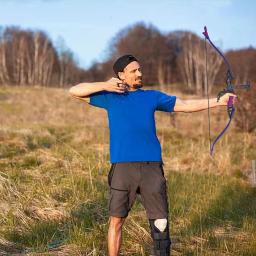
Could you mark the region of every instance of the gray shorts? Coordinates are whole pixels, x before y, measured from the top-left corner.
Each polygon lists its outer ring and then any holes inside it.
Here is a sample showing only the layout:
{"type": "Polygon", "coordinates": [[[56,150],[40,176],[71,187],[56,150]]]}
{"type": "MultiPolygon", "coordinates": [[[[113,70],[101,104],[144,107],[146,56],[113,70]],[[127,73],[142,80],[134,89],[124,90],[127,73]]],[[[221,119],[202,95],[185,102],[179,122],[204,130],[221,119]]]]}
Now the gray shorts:
{"type": "Polygon", "coordinates": [[[108,175],[108,182],[110,189],[109,200],[108,204],[110,216],[123,217],[127,217],[136,199],[136,194],[141,194],[141,201],[146,211],[148,219],[153,219],[168,218],[168,204],[166,190],[166,181],[164,174],[163,166],[162,162],[122,162],[120,163],[113,163],[108,175]]]}

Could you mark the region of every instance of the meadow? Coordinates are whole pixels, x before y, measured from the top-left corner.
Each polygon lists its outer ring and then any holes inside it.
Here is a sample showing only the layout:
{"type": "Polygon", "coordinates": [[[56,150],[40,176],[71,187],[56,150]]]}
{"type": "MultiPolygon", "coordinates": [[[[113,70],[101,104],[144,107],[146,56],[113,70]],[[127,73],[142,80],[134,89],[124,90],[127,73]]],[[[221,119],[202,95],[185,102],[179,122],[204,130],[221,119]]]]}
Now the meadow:
{"type": "MultiPolygon", "coordinates": [[[[0,87],[0,255],[81,255],[102,256],[107,255],[108,204],[108,194],[107,175],[110,169],[109,156],[109,132],[106,112],[69,97],[67,89],[58,89],[38,87],[5,87],[0,87]]],[[[157,133],[162,146],[165,176],[167,180],[170,217],[170,230],[172,241],[172,255],[235,255],[243,256],[256,255],[256,189],[254,181],[250,177],[252,169],[252,160],[256,159],[256,133],[250,134],[238,131],[234,122],[231,128],[217,145],[214,157],[209,156],[209,146],[207,111],[190,114],[173,114],[156,112],[157,133]]],[[[121,255],[150,255],[151,241],[149,226],[145,211],[138,198],[124,225],[121,255]]],[[[218,108],[211,110],[212,137],[216,136],[224,127],[227,121],[226,108],[218,108]]],[[[182,98],[196,98],[193,96],[183,94],[171,87],[164,91],[182,98]]]]}

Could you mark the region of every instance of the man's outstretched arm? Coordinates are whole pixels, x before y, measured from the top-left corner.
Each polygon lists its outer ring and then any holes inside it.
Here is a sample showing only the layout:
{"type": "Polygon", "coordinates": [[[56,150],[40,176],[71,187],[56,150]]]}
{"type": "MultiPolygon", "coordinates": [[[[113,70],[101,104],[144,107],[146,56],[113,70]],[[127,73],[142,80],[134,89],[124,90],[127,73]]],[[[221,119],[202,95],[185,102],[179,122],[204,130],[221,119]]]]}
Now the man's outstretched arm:
{"type": "Polygon", "coordinates": [[[82,83],[79,84],[71,87],[69,90],[70,95],[78,99],[82,99],[88,97],[92,94],[102,91],[108,91],[112,92],[123,93],[124,91],[124,89],[123,88],[118,86],[119,83],[122,83],[122,81],[116,78],[111,78],[111,79],[105,82],[82,83]]]}
{"type": "MultiPolygon", "coordinates": [[[[182,100],[177,98],[176,101],[174,108],[174,112],[188,112],[186,113],[193,112],[201,111],[207,109],[208,109],[208,99],[188,100],[182,100]]],[[[227,106],[227,103],[229,99],[229,96],[234,96],[235,99],[237,97],[233,94],[227,93],[224,95],[217,101],[217,98],[213,98],[209,100],[209,107],[212,108],[219,106],[227,106]]]]}

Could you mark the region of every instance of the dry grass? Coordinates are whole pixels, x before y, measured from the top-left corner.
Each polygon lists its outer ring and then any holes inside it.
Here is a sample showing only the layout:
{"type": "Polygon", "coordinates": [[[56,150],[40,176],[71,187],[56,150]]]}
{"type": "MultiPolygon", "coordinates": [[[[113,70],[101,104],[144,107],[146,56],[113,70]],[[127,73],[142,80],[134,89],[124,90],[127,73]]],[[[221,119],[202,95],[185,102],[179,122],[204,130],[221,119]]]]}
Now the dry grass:
{"type": "MultiPolygon", "coordinates": [[[[107,116],[105,112],[69,98],[66,90],[58,89],[19,87],[2,87],[0,91],[0,244],[0,255],[107,255],[106,237],[108,226],[108,213],[107,209],[108,191],[106,176],[109,170],[108,137],[107,116]]],[[[193,114],[175,114],[175,120],[168,113],[156,113],[157,131],[163,150],[163,157],[165,164],[165,174],[168,181],[168,192],[171,221],[171,232],[173,239],[173,255],[256,255],[255,235],[256,217],[254,206],[256,195],[255,188],[250,187],[245,176],[251,168],[251,160],[256,158],[255,146],[256,138],[255,134],[246,134],[237,132],[234,125],[217,146],[214,159],[209,157],[207,131],[207,113],[202,112],[193,114]]],[[[151,240],[145,212],[138,200],[126,221],[123,234],[124,240],[121,255],[149,255],[151,248],[151,240]]],[[[216,134],[224,127],[226,120],[226,111],[217,109],[212,112],[212,133],[216,134]]],[[[192,96],[179,95],[184,98],[192,96]]]]}

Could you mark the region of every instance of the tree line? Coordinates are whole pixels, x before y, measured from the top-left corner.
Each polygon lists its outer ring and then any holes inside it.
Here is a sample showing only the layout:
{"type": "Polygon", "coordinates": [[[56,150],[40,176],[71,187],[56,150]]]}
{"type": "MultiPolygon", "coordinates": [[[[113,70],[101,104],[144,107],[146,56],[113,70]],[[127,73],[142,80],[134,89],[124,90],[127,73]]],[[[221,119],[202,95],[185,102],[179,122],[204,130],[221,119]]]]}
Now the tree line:
{"type": "MultiPolygon", "coordinates": [[[[108,48],[108,56],[104,62],[94,63],[89,70],[86,71],[87,75],[86,78],[92,80],[103,80],[109,77],[113,74],[111,68],[113,63],[118,56],[128,53],[133,54],[138,58],[141,63],[144,76],[144,81],[146,85],[157,85],[161,87],[171,84],[180,84],[184,90],[193,92],[199,95],[206,95],[205,40],[192,32],[184,31],[177,31],[164,34],[152,25],[147,25],[143,23],[137,23],[137,24],[127,27],[120,31],[112,40],[108,48]]],[[[244,83],[250,80],[255,82],[256,78],[256,68],[253,62],[256,61],[256,49],[250,47],[245,49],[229,51],[225,53],[233,69],[237,83],[244,83]]],[[[216,86],[213,85],[224,86],[226,73],[225,75],[226,68],[221,58],[211,46],[207,42],[207,57],[208,61],[207,70],[209,89],[210,93],[216,86]]]]}
{"type": "MultiPolygon", "coordinates": [[[[161,87],[171,84],[178,84],[182,85],[182,89],[201,95],[206,95],[205,43],[203,38],[191,32],[185,31],[178,31],[167,33],[160,32],[156,27],[142,23],[138,23],[120,30],[113,38],[108,46],[108,53],[104,61],[100,62],[95,62],[87,69],[80,68],[71,50],[61,44],[55,46],[45,32],[41,31],[24,30],[17,27],[8,27],[0,29],[0,84],[9,85],[31,85],[54,86],[61,87],[83,81],[100,81],[105,80],[113,76],[112,66],[116,58],[123,54],[129,53],[135,55],[141,63],[144,76],[144,84],[151,86],[158,85],[161,87]]],[[[252,48],[248,48],[234,51],[228,51],[226,55],[230,62],[236,77],[236,82],[243,83],[256,80],[256,68],[253,64],[256,60],[256,49],[252,48]]],[[[210,93],[216,84],[222,85],[225,81],[225,66],[222,60],[214,50],[208,45],[207,49],[208,63],[207,70],[209,89],[210,93]]]]}
{"type": "Polygon", "coordinates": [[[74,59],[73,54],[70,50],[60,45],[59,47],[54,46],[52,42],[46,33],[42,31],[23,30],[17,27],[9,27],[0,29],[0,84],[5,85],[31,85],[54,86],[59,86],[61,87],[70,83],[81,80],[81,76],[84,70],[80,69],[74,59]]]}
{"type": "MultiPolygon", "coordinates": [[[[112,67],[115,60],[120,56],[127,53],[135,55],[141,63],[145,85],[151,86],[158,85],[161,89],[171,84],[175,84],[183,91],[205,96],[207,91],[205,60],[206,52],[208,61],[207,70],[209,93],[215,93],[225,86],[226,68],[220,56],[207,43],[205,52],[205,42],[203,38],[189,31],[178,31],[163,33],[153,26],[142,23],[137,23],[123,29],[116,34],[108,45],[108,52],[104,61],[93,63],[87,70],[79,67],[72,51],[65,46],[64,42],[59,41],[56,46],[45,32],[38,30],[25,30],[18,27],[12,27],[0,28],[0,85],[38,85],[52,87],[59,87],[70,86],[85,81],[105,81],[114,75],[112,67]]],[[[225,54],[231,65],[237,83],[245,83],[250,80],[254,84],[256,80],[256,49],[251,47],[243,49],[229,51],[225,54]]],[[[253,86],[251,94],[239,93],[240,102],[247,103],[236,105],[240,114],[236,121],[239,128],[252,131],[256,128],[255,117],[255,106],[254,101],[256,93],[256,88],[253,86]]]]}

